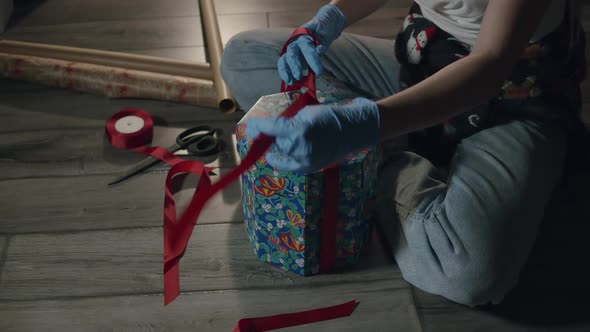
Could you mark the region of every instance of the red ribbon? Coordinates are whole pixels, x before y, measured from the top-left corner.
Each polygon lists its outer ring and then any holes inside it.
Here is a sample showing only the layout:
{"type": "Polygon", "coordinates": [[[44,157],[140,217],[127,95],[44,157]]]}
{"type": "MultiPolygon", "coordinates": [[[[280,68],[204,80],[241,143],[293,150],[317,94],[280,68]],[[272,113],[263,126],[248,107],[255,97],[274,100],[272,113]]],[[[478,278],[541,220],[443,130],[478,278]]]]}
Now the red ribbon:
{"type": "MultiPolygon", "coordinates": [[[[335,263],[336,253],[336,239],[339,197],[339,170],[336,165],[324,169],[324,178],[322,220],[320,228],[321,229],[320,268],[320,273],[327,273],[333,271],[335,263]]],[[[286,86],[283,80],[281,83],[281,92],[286,92],[295,90],[299,90],[304,87],[308,88],[307,92],[313,97],[314,101],[304,105],[318,104],[316,92],[314,71],[310,71],[308,75],[301,80],[290,86],[286,86]]],[[[280,54],[284,55],[290,42],[301,35],[312,35],[309,31],[303,28],[297,28],[294,32],[284,46],[280,54]]],[[[317,45],[317,41],[314,37],[314,44],[317,45]]]]}
{"type": "MultiPolygon", "coordinates": [[[[261,134],[253,142],[249,151],[238,166],[212,185],[208,172],[212,169],[197,161],[189,161],[178,157],[162,147],[148,147],[143,145],[149,143],[153,136],[153,121],[147,112],[135,109],[126,109],[115,114],[108,121],[105,129],[107,137],[113,146],[128,149],[160,159],[172,166],[167,175],[165,186],[164,213],[164,299],[165,305],[169,304],[180,294],[179,283],[179,262],[187,245],[199,215],[207,201],[214,195],[235,180],[265,154],[274,141],[274,137],[261,134]],[[201,176],[189,205],[178,221],[176,217],[175,200],[170,189],[172,177],[180,173],[192,173],[201,176]],[[119,133],[115,128],[115,122],[123,117],[129,115],[138,116],[144,120],[145,126],[139,132],[128,134],[119,133]]],[[[234,331],[250,332],[263,331],[284,327],[304,324],[347,316],[351,314],[357,302],[352,301],[343,305],[304,312],[267,317],[240,320],[234,331]]],[[[335,245],[338,196],[338,169],[332,168],[325,171],[325,194],[322,230],[321,271],[331,271],[335,256],[335,245]]],[[[300,95],[279,117],[292,117],[305,106],[319,104],[315,93],[315,76],[312,71],[303,81],[289,87],[281,86],[283,92],[307,87],[307,91],[300,95]]],[[[284,46],[281,54],[285,52],[288,44],[297,37],[304,34],[311,35],[306,29],[298,28],[284,46]]]]}
{"type": "MultiPolygon", "coordinates": [[[[236,179],[259,160],[270,147],[275,138],[261,133],[253,142],[248,152],[239,165],[224,176],[217,182],[212,184],[203,165],[193,161],[174,165],[168,174],[166,185],[166,194],[164,208],[164,300],[166,305],[173,301],[180,293],[179,286],[179,274],[178,263],[187,245],[199,215],[206,202],[216,193],[236,179]],[[199,174],[201,178],[189,205],[177,222],[174,201],[168,188],[172,176],[182,172],[189,172],[199,174]]],[[[308,84],[308,90],[298,98],[282,113],[279,117],[292,117],[301,109],[306,106],[318,103],[315,93],[315,76],[311,73],[304,82],[308,84]]],[[[310,34],[306,29],[297,29],[286,44],[301,34],[310,34]]]]}
{"type": "Polygon", "coordinates": [[[240,319],[232,332],[260,332],[296,326],[350,316],[358,304],[354,299],[353,301],[330,307],[300,312],[264,317],[240,319]]]}
{"type": "Polygon", "coordinates": [[[320,262],[320,273],[326,273],[330,272],[334,269],[336,254],[336,239],[339,196],[339,168],[332,167],[324,170],[324,181],[322,219],[320,237],[321,235],[320,262]]]}

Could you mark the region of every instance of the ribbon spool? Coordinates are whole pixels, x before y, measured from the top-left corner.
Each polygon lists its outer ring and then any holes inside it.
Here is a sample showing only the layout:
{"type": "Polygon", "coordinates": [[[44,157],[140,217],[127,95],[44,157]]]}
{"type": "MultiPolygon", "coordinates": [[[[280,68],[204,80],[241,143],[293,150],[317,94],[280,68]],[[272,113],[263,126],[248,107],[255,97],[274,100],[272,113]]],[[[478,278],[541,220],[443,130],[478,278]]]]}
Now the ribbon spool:
{"type": "Polygon", "coordinates": [[[105,131],[110,144],[116,147],[121,148],[131,149],[143,146],[151,142],[153,138],[153,129],[154,123],[150,114],[142,110],[136,109],[124,109],[114,114],[107,122],[105,127],[105,131]]]}

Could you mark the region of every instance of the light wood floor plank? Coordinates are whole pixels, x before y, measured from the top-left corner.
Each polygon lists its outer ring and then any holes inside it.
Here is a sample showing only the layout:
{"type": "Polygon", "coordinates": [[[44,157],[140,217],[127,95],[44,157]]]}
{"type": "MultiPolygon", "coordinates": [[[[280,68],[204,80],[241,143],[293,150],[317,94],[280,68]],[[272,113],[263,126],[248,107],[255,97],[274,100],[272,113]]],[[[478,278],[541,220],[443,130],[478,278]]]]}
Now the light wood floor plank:
{"type": "MultiPolygon", "coordinates": [[[[270,13],[300,11],[308,11],[315,12],[322,6],[328,3],[326,0],[301,0],[297,1],[283,0],[218,0],[214,2],[219,15],[232,14],[255,13],[265,12],[270,13]]],[[[413,1],[409,0],[390,0],[385,5],[386,8],[409,8],[413,1]]]]}
{"type": "Polygon", "coordinates": [[[385,7],[393,8],[395,7],[400,8],[404,8],[409,9],[413,1],[411,0],[389,0],[385,5],[385,7]]]}
{"type": "Polygon", "coordinates": [[[88,48],[117,51],[125,50],[176,47],[203,46],[203,37],[201,31],[201,22],[199,17],[176,17],[174,18],[159,18],[140,20],[125,20],[102,22],[90,22],[41,26],[22,27],[18,26],[7,30],[3,36],[7,39],[88,48]]]}
{"type": "Polygon", "coordinates": [[[0,236],[0,278],[1,280],[1,276],[2,266],[3,268],[6,253],[6,249],[7,245],[8,237],[4,236],[0,236]]]}
{"type": "Polygon", "coordinates": [[[281,0],[217,0],[215,4],[218,15],[251,13],[255,13],[276,12],[306,10],[315,11],[328,2],[321,0],[301,0],[297,1],[281,0]]]}
{"type": "MultiPolygon", "coordinates": [[[[162,228],[51,234],[14,235],[11,239],[0,285],[0,300],[12,300],[49,299],[59,297],[98,296],[160,293],[162,289],[162,228]]],[[[345,273],[319,275],[312,278],[298,276],[257,261],[242,224],[197,225],[181,263],[181,290],[188,291],[263,288],[301,288],[340,283],[344,284],[361,281],[368,283],[374,280],[391,280],[398,288],[409,287],[401,278],[399,271],[384,255],[377,242],[358,269],[345,273]]]]}
{"type": "MultiPolygon", "coordinates": [[[[3,38],[24,41],[115,51],[128,52],[137,50],[171,48],[191,48],[205,45],[200,16],[185,17],[158,18],[129,20],[97,21],[66,24],[35,26],[16,26],[9,29],[3,34],[3,38]]],[[[224,44],[234,35],[241,31],[268,27],[265,13],[261,13],[245,14],[220,15],[218,19],[221,37],[224,44]]]]}
{"type": "Polygon", "coordinates": [[[34,26],[79,23],[94,21],[133,20],[152,18],[192,16],[199,16],[198,0],[176,0],[172,3],[159,0],[138,0],[128,1],[106,0],[99,1],[89,0],[53,0],[51,1],[40,1],[33,3],[30,1],[20,4],[16,3],[17,13],[19,13],[19,8],[26,9],[25,5],[36,6],[24,17],[18,21],[18,26],[34,26]]]}
{"type": "Polygon", "coordinates": [[[24,331],[37,330],[42,325],[46,331],[103,331],[112,329],[130,331],[191,331],[208,332],[231,331],[240,318],[257,317],[308,310],[343,303],[355,299],[360,302],[354,313],[349,317],[287,329],[283,331],[393,331],[416,332],[420,331],[420,324],[416,316],[410,292],[407,288],[401,288],[393,279],[367,283],[359,282],[279,290],[271,289],[201,292],[181,295],[177,300],[163,309],[161,296],[131,296],[68,300],[0,303],[0,328],[4,331],[24,331]]]}
{"type": "MultiPolygon", "coordinates": [[[[105,134],[103,125],[102,127],[14,132],[0,134],[0,153],[2,157],[0,161],[0,179],[72,175],[89,175],[122,173],[146,157],[145,155],[111,146],[105,134]]],[[[206,124],[219,130],[219,142],[221,151],[214,155],[203,157],[182,156],[188,159],[201,161],[212,167],[228,167],[235,166],[237,162],[233,136],[235,127],[233,122],[210,122],[206,124]]],[[[182,127],[162,127],[158,126],[154,128],[154,138],[151,143],[152,146],[162,146],[166,148],[175,143],[176,136],[186,129],[204,122],[188,122],[182,127]]],[[[166,171],[169,167],[165,162],[150,168],[150,171],[166,171]]],[[[179,151],[183,153],[186,155],[186,151],[179,151]]]]}
{"type": "Polygon", "coordinates": [[[415,289],[414,288],[413,293],[423,332],[469,331],[493,332],[497,331],[508,332],[544,332],[548,331],[571,332],[580,332],[590,330],[590,322],[581,322],[571,321],[568,323],[553,325],[536,325],[508,318],[488,310],[480,309],[472,309],[449,301],[439,296],[434,295],[415,289]]]}
{"type": "MultiPolygon", "coordinates": [[[[106,184],[113,179],[115,175],[9,180],[0,182],[0,201],[3,202],[0,208],[0,233],[11,234],[18,233],[39,232],[72,231],[162,226],[165,172],[140,175],[136,178],[109,188],[106,184]]],[[[236,181],[212,198],[202,213],[198,224],[227,223],[241,223],[243,219],[240,184],[236,181]]],[[[195,175],[184,178],[179,178],[174,183],[175,197],[177,205],[177,214],[181,213],[186,207],[193,195],[197,181],[195,175]]],[[[212,181],[218,181],[219,176],[212,176],[212,181]]],[[[225,174],[228,170],[222,168],[221,173],[225,174]]]]}
{"type": "MultiPolygon", "coordinates": [[[[218,15],[232,14],[255,13],[265,12],[272,13],[280,12],[303,11],[311,11],[315,12],[323,5],[327,4],[329,1],[321,0],[301,0],[297,1],[283,0],[217,0],[215,3],[218,15]]],[[[412,2],[411,0],[390,0],[385,5],[385,7],[394,8],[409,8],[412,2]]]]}
{"type": "MultiPolygon", "coordinates": [[[[403,8],[382,8],[373,14],[347,28],[345,32],[360,34],[380,38],[389,38],[394,39],[401,26],[403,20],[407,14],[407,9],[403,8]]],[[[278,27],[296,27],[308,21],[316,13],[313,11],[292,11],[288,12],[273,12],[269,13],[269,24],[271,28],[278,27]]]]}
{"type": "MultiPolygon", "coordinates": [[[[268,28],[268,24],[266,14],[262,12],[258,13],[248,14],[239,13],[241,14],[222,15],[218,15],[218,20],[221,38],[224,46],[230,38],[239,32],[256,29],[268,28]]],[[[216,4],[221,3],[218,0],[216,4]]]]}
{"type": "Polygon", "coordinates": [[[208,62],[206,54],[206,48],[203,46],[195,46],[191,47],[162,48],[158,49],[134,50],[126,51],[127,53],[138,54],[160,57],[173,59],[203,63],[208,62]]]}

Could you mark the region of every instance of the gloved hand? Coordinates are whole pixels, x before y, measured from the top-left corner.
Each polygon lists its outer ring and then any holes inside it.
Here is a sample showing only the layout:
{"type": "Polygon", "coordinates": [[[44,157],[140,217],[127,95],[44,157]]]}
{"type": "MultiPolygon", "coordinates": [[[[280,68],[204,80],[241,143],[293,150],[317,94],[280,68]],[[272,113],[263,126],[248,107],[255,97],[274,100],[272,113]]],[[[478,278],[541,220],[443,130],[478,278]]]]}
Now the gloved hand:
{"type": "Polygon", "coordinates": [[[376,102],[363,98],[355,98],[352,103],[344,105],[319,105],[307,106],[301,110],[293,118],[252,118],[246,122],[246,133],[249,139],[253,139],[261,133],[276,137],[275,142],[265,156],[268,164],[279,170],[292,171],[300,171],[306,173],[316,172],[322,168],[343,160],[346,155],[362,149],[374,146],[378,143],[379,129],[379,110],[376,102]]]}
{"type": "Polygon", "coordinates": [[[345,25],[345,16],[336,5],[326,5],[321,7],[313,19],[301,26],[307,29],[315,36],[319,43],[317,47],[313,44],[313,39],[309,36],[300,36],[288,45],[286,53],[281,56],[278,62],[278,69],[280,77],[287,85],[291,85],[302,78],[303,71],[310,67],[316,75],[320,75],[322,71],[322,66],[320,62],[320,55],[326,52],[331,43],[339,37],[345,25]]]}

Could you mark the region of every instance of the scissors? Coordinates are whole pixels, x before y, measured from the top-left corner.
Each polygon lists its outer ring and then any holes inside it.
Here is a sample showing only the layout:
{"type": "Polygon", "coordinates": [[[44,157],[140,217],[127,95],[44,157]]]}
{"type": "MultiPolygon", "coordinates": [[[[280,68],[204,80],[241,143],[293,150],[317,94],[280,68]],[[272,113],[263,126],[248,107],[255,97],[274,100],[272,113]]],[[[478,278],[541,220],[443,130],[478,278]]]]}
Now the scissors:
{"type": "MultiPolygon", "coordinates": [[[[219,144],[216,132],[214,129],[208,126],[198,126],[185,130],[176,137],[176,142],[166,149],[173,153],[182,150],[187,150],[190,155],[199,156],[209,156],[218,153],[219,149],[219,144]]],[[[121,182],[141,172],[162,162],[161,160],[153,157],[147,157],[121,175],[116,178],[108,184],[110,186],[121,182]]]]}

